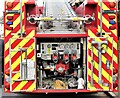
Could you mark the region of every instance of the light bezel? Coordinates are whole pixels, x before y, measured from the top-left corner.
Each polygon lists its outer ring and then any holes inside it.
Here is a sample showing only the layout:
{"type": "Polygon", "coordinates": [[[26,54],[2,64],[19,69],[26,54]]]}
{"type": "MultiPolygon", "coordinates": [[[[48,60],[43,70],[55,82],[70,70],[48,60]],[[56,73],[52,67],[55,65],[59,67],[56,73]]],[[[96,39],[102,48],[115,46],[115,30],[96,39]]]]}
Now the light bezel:
{"type": "Polygon", "coordinates": [[[116,3],[114,2],[110,2],[109,6],[111,7],[109,8],[115,8],[116,7],[116,3]]]}
{"type": "Polygon", "coordinates": [[[13,3],[11,2],[7,2],[6,6],[8,7],[6,8],[12,8],[13,7],[13,3]]]}

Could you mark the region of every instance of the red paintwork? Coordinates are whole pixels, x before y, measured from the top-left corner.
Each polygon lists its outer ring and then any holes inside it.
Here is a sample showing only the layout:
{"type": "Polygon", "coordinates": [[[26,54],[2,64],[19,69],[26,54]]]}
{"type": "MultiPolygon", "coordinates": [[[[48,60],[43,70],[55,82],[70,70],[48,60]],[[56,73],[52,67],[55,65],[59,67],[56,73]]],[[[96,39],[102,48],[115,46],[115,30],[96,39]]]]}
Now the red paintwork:
{"type": "Polygon", "coordinates": [[[89,36],[85,33],[86,34],[36,34],[35,37],[38,38],[69,38],[73,37],[74,38],[86,37],[89,36]]]}

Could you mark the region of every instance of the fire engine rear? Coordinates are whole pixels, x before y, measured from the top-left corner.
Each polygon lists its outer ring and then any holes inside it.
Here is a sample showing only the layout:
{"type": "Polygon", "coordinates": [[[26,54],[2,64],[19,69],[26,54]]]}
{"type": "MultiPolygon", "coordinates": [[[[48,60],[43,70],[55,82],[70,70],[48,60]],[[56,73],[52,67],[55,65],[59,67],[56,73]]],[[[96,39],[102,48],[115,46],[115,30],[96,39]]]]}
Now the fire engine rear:
{"type": "Polygon", "coordinates": [[[62,92],[80,92],[103,91],[117,91],[118,87],[118,78],[117,80],[118,72],[118,60],[117,41],[118,43],[117,34],[117,2],[114,0],[110,1],[108,0],[102,1],[90,0],[86,0],[79,5],[79,7],[72,6],[67,0],[30,0],[14,0],[10,1],[5,1],[5,34],[4,65],[4,77],[5,92],[27,92],[31,93],[62,92]]]}

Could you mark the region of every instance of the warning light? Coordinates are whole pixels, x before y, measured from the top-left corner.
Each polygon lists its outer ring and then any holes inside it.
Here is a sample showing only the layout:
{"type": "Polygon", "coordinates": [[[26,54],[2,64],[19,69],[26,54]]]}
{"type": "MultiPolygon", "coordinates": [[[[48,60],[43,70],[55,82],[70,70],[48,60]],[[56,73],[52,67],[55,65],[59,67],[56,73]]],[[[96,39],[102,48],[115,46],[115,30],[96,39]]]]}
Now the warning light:
{"type": "Polygon", "coordinates": [[[13,3],[12,2],[8,2],[7,5],[8,8],[12,8],[13,7],[13,3]]]}
{"type": "Polygon", "coordinates": [[[110,18],[108,19],[112,19],[111,20],[116,18],[114,17],[116,16],[112,15],[108,17],[110,18]]]}
{"type": "Polygon", "coordinates": [[[115,8],[116,4],[115,2],[110,2],[110,4],[109,4],[111,8],[115,8]]]}
{"type": "Polygon", "coordinates": [[[116,26],[111,26],[110,25],[109,30],[115,30],[116,28],[116,26]]]}
{"type": "Polygon", "coordinates": [[[117,23],[113,20],[110,20],[109,24],[113,25],[117,23]]]}
{"type": "Polygon", "coordinates": [[[5,73],[5,74],[9,76],[10,74],[10,70],[6,70],[5,73]]]}
{"type": "Polygon", "coordinates": [[[13,18],[13,16],[7,16],[8,21],[9,20],[12,20],[13,18]]]}
{"type": "Polygon", "coordinates": [[[6,24],[9,25],[13,25],[13,22],[8,21],[6,24]]]}
{"type": "Polygon", "coordinates": [[[7,30],[13,30],[13,27],[8,27],[10,26],[6,27],[7,30]]]}

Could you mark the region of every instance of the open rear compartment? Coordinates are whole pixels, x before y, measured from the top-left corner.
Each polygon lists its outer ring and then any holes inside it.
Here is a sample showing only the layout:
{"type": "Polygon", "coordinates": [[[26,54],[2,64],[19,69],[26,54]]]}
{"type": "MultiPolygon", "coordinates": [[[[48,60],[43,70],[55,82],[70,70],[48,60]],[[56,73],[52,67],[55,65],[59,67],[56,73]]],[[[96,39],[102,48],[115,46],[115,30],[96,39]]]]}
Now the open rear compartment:
{"type": "MultiPolygon", "coordinates": [[[[36,41],[36,60],[37,68],[36,66],[37,78],[37,83],[36,81],[37,90],[44,90],[42,89],[51,90],[64,90],[75,89],[75,90],[79,89],[80,90],[84,90],[87,88],[86,85],[87,84],[86,81],[87,77],[86,72],[86,49],[86,38],[37,38],[36,41]]],[[[67,92],[69,92],[68,90],[67,92]]]]}

